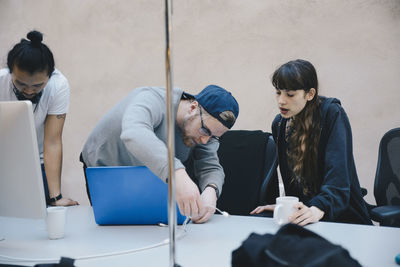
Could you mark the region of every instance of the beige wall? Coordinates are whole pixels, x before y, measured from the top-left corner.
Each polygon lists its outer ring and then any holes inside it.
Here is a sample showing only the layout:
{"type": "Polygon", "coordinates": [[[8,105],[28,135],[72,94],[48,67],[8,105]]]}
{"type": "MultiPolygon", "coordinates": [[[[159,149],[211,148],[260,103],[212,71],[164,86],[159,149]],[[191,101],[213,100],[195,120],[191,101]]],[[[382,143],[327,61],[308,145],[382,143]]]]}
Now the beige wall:
{"type": "MultiPolygon", "coordinates": [[[[207,84],[214,83],[230,89],[240,102],[240,116],[234,129],[259,129],[270,131],[271,122],[277,112],[270,75],[278,65],[292,59],[299,58],[310,60],[316,66],[320,81],[321,95],[339,97],[348,114],[353,128],[354,153],[361,185],[369,189],[368,201],[374,202],[372,192],[379,140],[388,129],[400,126],[399,90],[400,78],[400,0],[349,1],[345,0],[298,1],[278,0],[174,0],[174,84],[193,93],[199,91],[207,84]]],[[[10,0],[0,0],[0,65],[6,66],[6,55],[12,46],[30,30],[37,29],[45,33],[44,42],[49,45],[55,55],[56,65],[68,78],[71,86],[71,104],[64,131],[63,191],[65,195],[77,200],[82,204],[87,204],[83,175],[78,157],[86,137],[102,115],[133,88],[148,85],[165,85],[164,54],[164,1],[146,0],[127,1],[81,0],[38,0],[32,1],[10,0]]]]}

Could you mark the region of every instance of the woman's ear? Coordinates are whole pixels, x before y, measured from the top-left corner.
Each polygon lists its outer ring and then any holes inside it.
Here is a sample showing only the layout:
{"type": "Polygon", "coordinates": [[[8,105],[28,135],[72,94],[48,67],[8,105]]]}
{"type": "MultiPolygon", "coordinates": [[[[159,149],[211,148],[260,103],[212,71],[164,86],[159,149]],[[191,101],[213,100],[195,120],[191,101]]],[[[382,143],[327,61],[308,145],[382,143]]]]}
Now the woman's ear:
{"type": "Polygon", "coordinates": [[[311,88],[307,94],[306,95],[307,101],[311,101],[314,97],[316,93],[316,92],[315,88],[311,88]]]}

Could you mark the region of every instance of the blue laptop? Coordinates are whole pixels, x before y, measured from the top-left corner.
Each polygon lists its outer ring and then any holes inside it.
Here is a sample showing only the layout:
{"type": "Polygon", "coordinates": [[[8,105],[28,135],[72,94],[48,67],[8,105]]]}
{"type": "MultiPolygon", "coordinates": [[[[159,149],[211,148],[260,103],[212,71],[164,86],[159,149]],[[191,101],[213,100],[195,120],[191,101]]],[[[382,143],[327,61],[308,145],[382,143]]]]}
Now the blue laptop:
{"type": "MultiPolygon", "coordinates": [[[[133,167],[129,166],[113,166],[111,167],[87,167],[86,172],[91,199],[96,223],[100,225],[151,225],[161,223],[168,224],[168,185],[155,175],[146,166],[137,166],[133,167]]],[[[177,206],[177,223],[182,224],[186,217],[180,214],[177,206]]]]}

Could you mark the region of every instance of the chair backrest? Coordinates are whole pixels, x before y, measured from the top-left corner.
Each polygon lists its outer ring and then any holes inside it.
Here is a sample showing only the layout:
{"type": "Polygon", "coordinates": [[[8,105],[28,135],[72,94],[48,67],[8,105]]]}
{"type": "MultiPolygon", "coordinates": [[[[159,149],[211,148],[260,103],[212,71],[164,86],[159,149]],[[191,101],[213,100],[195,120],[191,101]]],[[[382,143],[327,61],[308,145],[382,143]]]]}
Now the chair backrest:
{"type": "MultiPolygon", "coordinates": [[[[224,170],[225,174],[225,179],[221,194],[217,203],[217,207],[222,210],[226,211],[233,215],[248,215],[255,208],[260,205],[271,204],[275,203],[275,199],[279,196],[279,188],[277,172],[278,157],[277,154],[277,148],[271,134],[258,130],[230,130],[223,135],[220,139],[220,144],[218,152],[220,163],[224,170]]],[[[193,158],[191,156],[184,164],[190,177],[197,183],[193,168],[193,158]]]]}
{"type": "Polygon", "coordinates": [[[221,195],[217,203],[217,207],[234,215],[249,215],[250,212],[259,205],[275,203],[275,199],[279,194],[279,189],[277,175],[277,165],[278,159],[276,146],[271,134],[262,131],[232,130],[224,134],[221,139],[218,155],[226,176],[221,195]]]}
{"type": "Polygon", "coordinates": [[[270,133],[259,131],[238,130],[236,131],[229,131],[222,136],[218,152],[218,156],[225,173],[225,181],[220,198],[218,200],[217,207],[234,215],[248,215],[256,206],[275,203],[275,199],[279,194],[279,189],[277,175],[277,171],[278,157],[275,143],[270,133]]]}
{"type": "Polygon", "coordinates": [[[272,134],[269,134],[268,141],[266,145],[264,165],[264,169],[266,172],[264,175],[264,179],[263,183],[261,187],[260,195],[258,204],[262,205],[269,204],[275,204],[277,196],[279,198],[279,184],[277,170],[278,161],[278,157],[277,146],[273,138],[272,134]]]}
{"type": "Polygon", "coordinates": [[[400,205],[400,128],[394,128],[386,133],[381,140],[379,148],[378,161],[375,179],[374,190],[374,195],[378,206],[391,205],[400,205]]]}

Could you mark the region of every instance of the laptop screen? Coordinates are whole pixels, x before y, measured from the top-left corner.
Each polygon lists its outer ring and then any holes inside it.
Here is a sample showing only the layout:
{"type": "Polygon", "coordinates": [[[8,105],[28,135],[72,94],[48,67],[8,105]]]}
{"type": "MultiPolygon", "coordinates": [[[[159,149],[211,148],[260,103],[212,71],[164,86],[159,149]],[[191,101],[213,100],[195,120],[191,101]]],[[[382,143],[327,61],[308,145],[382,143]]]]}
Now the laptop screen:
{"type": "MultiPolygon", "coordinates": [[[[136,225],[151,225],[161,223],[168,224],[168,186],[145,166],[112,166],[110,167],[88,167],[86,170],[87,179],[96,223],[100,225],[119,225],[123,224],[136,225]]],[[[177,207],[177,223],[182,224],[185,219],[180,213],[177,207]]]]}
{"type": "Polygon", "coordinates": [[[0,216],[14,217],[36,219],[44,219],[46,216],[46,205],[45,200],[36,133],[34,122],[32,104],[30,101],[14,101],[6,102],[0,101],[0,216]]]}

